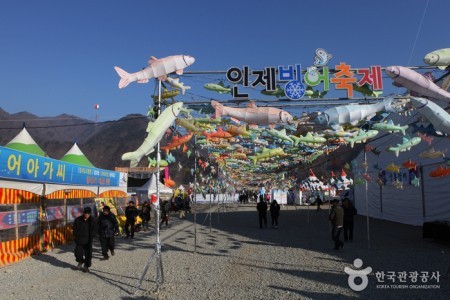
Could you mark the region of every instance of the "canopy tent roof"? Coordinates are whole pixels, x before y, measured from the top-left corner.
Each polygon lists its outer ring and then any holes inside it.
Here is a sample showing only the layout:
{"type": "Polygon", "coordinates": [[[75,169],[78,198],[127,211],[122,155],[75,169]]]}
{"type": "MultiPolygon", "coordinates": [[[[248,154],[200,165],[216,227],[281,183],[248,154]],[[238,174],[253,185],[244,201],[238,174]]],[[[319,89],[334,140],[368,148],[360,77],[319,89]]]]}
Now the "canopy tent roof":
{"type": "Polygon", "coordinates": [[[5,147],[16,150],[32,154],[41,156],[45,156],[45,153],[40,147],[34,140],[28,132],[25,127],[24,127],[20,133],[9,142],[5,145],[5,147]]]}
{"type": "Polygon", "coordinates": [[[76,142],[75,142],[71,149],[59,160],[72,163],[83,166],[94,167],[94,166],[88,159],[80,149],[77,144],[76,142]]]}
{"type": "Polygon", "coordinates": [[[157,180],[155,174],[153,173],[150,179],[142,186],[135,191],[139,198],[139,194],[143,195],[144,194],[148,195],[157,193],[157,185],[160,193],[173,193],[172,189],[167,187],[163,184],[157,180]]]}

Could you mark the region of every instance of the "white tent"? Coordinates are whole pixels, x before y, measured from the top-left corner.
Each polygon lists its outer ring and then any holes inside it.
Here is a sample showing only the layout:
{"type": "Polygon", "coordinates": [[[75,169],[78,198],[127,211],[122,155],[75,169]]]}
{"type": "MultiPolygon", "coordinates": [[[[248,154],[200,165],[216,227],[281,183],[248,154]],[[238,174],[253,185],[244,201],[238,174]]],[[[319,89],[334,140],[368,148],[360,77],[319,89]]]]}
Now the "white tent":
{"type": "MultiPolygon", "coordinates": [[[[367,186],[367,191],[365,184],[355,186],[355,205],[359,214],[363,215],[367,214],[371,217],[413,225],[421,225],[425,222],[439,220],[450,220],[450,203],[448,199],[450,192],[450,176],[442,177],[430,177],[429,173],[441,165],[446,166],[443,157],[429,158],[424,158],[419,155],[432,147],[437,151],[446,152],[450,147],[450,140],[446,137],[432,136],[431,147],[427,142],[423,141],[409,151],[401,152],[398,157],[392,152],[387,152],[385,148],[401,143],[402,135],[397,133],[387,135],[367,144],[381,151],[379,157],[368,151],[367,156],[368,172],[372,179],[367,186]],[[393,163],[400,167],[401,179],[401,186],[394,186],[395,173],[386,171],[385,184],[380,187],[378,180],[378,171],[373,166],[378,166],[385,170],[387,165],[393,163]],[[410,159],[417,163],[417,176],[420,180],[419,186],[414,186],[411,182],[412,177],[410,171],[401,165],[410,159]]],[[[353,172],[355,178],[362,178],[364,171],[361,165],[364,160],[364,153],[360,153],[356,159],[358,166],[353,172]]],[[[406,118],[395,115],[391,118],[396,123],[406,124],[418,118],[415,111],[412,117],[406,118]]],[[[406,132],[411,133],[412,128],[406,132]]]]}
{"type": "Polygon", "coordinates": [[[160,194],[172,194],[173,190],[165,186],[160,182],[157,180],[155,174],[152,174],[151,178],[142,186],[136,190],[136,195],[140,201],[146,201],[151,194],[156,194],[157,192],[157,183],[159,190],[160,194]]]}

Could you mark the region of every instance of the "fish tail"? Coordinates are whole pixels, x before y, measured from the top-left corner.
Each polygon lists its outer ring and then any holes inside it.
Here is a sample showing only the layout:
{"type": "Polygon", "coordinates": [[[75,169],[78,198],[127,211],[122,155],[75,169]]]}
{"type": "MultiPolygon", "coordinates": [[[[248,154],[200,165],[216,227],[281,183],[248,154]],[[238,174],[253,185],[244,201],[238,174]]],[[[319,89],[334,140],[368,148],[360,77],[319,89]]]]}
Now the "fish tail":
{"type": "Polygon", "coordinates": [[[393,96],[388,96],[383,100],[384,110],[387,112],[397,112],[392,105],[394,99],[393,96]]]}
{"type": "Polygon", "coordinates": [[[182,94],[183,95],[184,95],[186,90],[191,89],[191,87],[189,86],[181,86],[182,94]]]}
{"type": "Polygon", "coordinates": [[[218,102],[213,100],[211,103],[212,106],[215,110],[215,117],[216,119],[220,119],[224,112],[224,106],[218,102]]]}
{"type": "Polygon", "coordinates": [[[119,82],[118,87],[121,89],[126,87],[130,82],[129,78],[130,74],[122,69],[118,67],[114,67],[114,68],[118,74],[121,78],[119,82]]]}

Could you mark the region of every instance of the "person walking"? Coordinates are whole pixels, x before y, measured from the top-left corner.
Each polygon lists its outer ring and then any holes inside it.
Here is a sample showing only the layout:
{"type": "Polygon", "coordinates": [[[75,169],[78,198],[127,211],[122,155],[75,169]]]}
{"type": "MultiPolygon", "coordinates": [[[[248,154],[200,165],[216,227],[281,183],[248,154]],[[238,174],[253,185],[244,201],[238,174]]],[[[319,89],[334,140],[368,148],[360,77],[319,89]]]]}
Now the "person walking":
{"type": "Polygon", "coordinates": [[[84,207],[83,214],[75,219],[73,225],[73,233],[75,244],[74,254],[77,262],[78,262],[77,268],[85,272],[89,272],[89,268],[91,267],[92,255],[92,247],[94,231],[94,222],[91,216],[92,210],[90,207],[84,207]]]}
{"type": "Polygon", "coordinates": [[[168,226],[169,214],[168,201],[163,201],[165,202],[160,201],[161,215],[161,220],[160,225],[161,225],[165,222],[167,228],[168,226]]]}
{"type": "Polygon", "coordinates": [[[317,208],[316,212],[319,212],[321,209],[322,200],[319,195],[318,195],[316,199],[316,202],[317,208]]]}
{"type": "Polygon", "coordinates": [[[342,249],[344,245],[344,244],[340,239],[340,234],[342,230],[343,226],[344,216],[344,211],[342,207],[338,205],[338,200],[335,199],[331,201],[333,206],[332,208],[329,217],[329,219],[332,223],[332,238],[335,243],[335,245],[334,249],[337,250],[340,248],[342,249]]]}
{"type": "Polygon", "coordinates": [[[143,224],[143,229],[144,231],[149,230],[149,222],[151,219],[151,208],[147,200],[143,204],[142,208],[141,217],[143,224]]]}
{"type": "Polygon", "coordinates": [[[276,200],[273,200],[270,206],[270,210],[272,223],[272,228],[278,229],[278,220],[280,209],[280,205],[278,204],[276,200]]]}
{"type": "Polygon", "coordinates": [[[260,201],[257,205],[257,212],[258,210],[260,228],[262,229],[263,228],[263,224],[264,222],[264,227],[267,228],[267,204],[264,199],[260,199],[260,201]]]}
{"type": "Polygon", "coordinates": [[[138,216],[138,211],[134,204],[134,201],[129,201],[128,206],[127,206],[125,211],[126,221],[125,226],[126,234],[126,238],[130,238],[130,236],[132,240],[134,238],[135,226],[136,217],[138,216]]]}
{"type": "Polygon", "coordinates": [[[344,198],[342,203],[342,207],[344,211],[343,227],[344,233],[344,240],[346,241],[350,240],[351,242],[353,239],[354,217],[357,213],[356,209],[348,198],[344,198]]]}
{"type": "Polygon", "coordinates": [[[119,230],[118,223],[116,217],[110,210],[110,206],[104,206],[101,214],[98,219],[98,230],[101,247],[102,250],[103,260],[109,260],[108,249],[113,257],[114,256],[115,240],[115,235],[119,230]]]}

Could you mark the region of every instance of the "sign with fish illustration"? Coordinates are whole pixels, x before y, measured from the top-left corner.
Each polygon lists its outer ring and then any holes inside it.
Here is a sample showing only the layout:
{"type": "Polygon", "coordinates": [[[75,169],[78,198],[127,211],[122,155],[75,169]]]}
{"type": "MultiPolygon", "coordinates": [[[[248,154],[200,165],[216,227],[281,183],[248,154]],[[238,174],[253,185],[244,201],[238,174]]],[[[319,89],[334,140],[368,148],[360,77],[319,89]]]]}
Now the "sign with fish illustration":
{"type": "Polygon", "coordinates": [[[319,49],[316,49],[315,54],[314,66],[324,67],[331,59],[332,57],[332,55],[327,53],[327,51],[321,48],[317,48],[319,49]]]}

